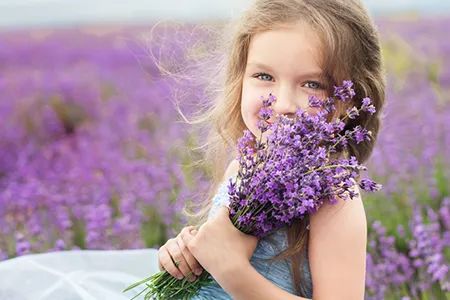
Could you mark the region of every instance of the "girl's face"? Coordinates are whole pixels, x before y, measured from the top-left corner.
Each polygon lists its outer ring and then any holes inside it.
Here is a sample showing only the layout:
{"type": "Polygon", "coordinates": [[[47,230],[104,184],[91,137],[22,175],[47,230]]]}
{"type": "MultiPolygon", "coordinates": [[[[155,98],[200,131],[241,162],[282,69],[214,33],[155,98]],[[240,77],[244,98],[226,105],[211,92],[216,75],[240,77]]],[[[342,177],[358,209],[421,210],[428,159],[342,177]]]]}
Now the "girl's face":
{"type": "Polygon", "coordinates": [[[277,114],[283,114],[289,117],[293,117],[297,109],[301,108],[311,113],[313,109],[308,107],[308,98],[312,95],[322,98],[326,98],[326,83],[320,80],[321,73],[319,47],[321,47],[319,38],[309,26],[304,24],[295,24],[256,34],[252,38],[250,42],[246,68],[243,80],[243,86],[241,104],[241,113],[246,126],[255,136],[259,137],[260,131],[257,126],[259,110],[262,106],[261,96],[268,97],[270,92],[278,99],[271,105],[275,115],[268,121],[273,121],[277,114]]]}

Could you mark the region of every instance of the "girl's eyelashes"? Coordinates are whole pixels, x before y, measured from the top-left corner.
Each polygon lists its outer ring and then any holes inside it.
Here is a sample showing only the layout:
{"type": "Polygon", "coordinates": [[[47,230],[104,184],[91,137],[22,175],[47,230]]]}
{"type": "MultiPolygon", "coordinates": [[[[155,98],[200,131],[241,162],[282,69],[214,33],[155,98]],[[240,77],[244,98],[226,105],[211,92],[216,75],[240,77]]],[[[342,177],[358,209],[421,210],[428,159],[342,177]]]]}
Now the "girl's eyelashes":
{"type": "MultiPolygon", "coordinates": [[[[325,87],[322,83],[315,81],[306,81],[305,83],[306,85],[310,85],[308,88],[316,90],[321,89],[325,89],[325,87]]],[[[269,74],[262,72],[261,73],[257,73],[252,76],[255,78],[257,78],[262,80],[263,81],[267,81],[263,79],[261,79],[263,75],[264,77],[270,81],[274,80],[273,79],[273,77],[269,74]]]]}
{"type": "Polygon", "coordinates": [[[272,78],[272,76],[266,73],[256,73],[256,74],[252,76],[255,78],[259,78],[261,76],[270,76],[268,77],[272,78]]]}
{"type": "Polygon", "coordinates": [[[321,83],[314,81],[307,81],[306,84],[311,84],[314,86],[309,88],[316,89],[324,89],[323,85],[321,83]]]}

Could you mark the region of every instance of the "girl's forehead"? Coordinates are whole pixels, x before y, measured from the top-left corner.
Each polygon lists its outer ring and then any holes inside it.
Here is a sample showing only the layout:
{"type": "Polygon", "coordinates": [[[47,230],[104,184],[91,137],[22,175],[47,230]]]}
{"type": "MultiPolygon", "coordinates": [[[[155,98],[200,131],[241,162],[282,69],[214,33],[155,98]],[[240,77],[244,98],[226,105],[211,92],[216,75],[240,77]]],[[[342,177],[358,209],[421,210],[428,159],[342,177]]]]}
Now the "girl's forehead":
{"type": "Polygon", "coordinates": [[[283,47],[285,42],[292,47],[298,46],[298,44],[306,44],[312,47],[316,47],[316,48],[321,46],[321,41],[319,32],[308,24],[303,22],[302,23],[286,24],[278,25],[271,29],[262,31],[255,33],[251,36],[250,42],[250,46],[256,44],[269,44],[276,47],[278,43],[282,43],[283,47]]]}
{"type": "Polygon", "coordinates": [[[321,40],[314,30],[310,30],[309,26],[302,24],[287,26],[280,26],[273,29],[257,33],[251,39],[248,51],[248,65],[260,66],[263,64],[271,66],[276,66],[282,68],[291,69],[293,65],[301,64],[308,67],[312,71],[317,70],[321,60],[322,46],[321,40]]]}

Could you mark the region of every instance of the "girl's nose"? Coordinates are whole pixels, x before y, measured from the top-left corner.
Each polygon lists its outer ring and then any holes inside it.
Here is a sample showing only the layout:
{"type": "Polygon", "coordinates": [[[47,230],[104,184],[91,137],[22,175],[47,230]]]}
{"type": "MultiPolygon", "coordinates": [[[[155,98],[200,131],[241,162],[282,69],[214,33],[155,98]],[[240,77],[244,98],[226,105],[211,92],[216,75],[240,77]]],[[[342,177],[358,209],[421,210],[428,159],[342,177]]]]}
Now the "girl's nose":
{"type": "Polygon", "coordinates": [[[277,93],[279,94],[274,94],[276,97],[276,101],[272,104],[272,108],[276,116],[277,115],[285,115],[290,118],[294,118],[296,111],[299,107],[298,108],[299,100],[301,99],[295,99],[299,96],[293,91],[287,89],[283,90],[279,89],[281,90],[277,93]]]}

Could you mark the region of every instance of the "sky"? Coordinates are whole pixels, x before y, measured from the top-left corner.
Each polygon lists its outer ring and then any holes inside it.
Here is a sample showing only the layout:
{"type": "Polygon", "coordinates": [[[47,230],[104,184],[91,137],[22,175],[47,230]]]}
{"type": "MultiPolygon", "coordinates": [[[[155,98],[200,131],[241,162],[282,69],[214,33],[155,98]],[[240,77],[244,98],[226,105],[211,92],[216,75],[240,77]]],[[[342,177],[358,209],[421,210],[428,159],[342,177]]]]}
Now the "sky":
{"type": "MultiPolygon", "coordinates": [[[[169,18],[184,21],[202,21],[214,19],[228,19],[238,15],[252,0],[0,0],[0,28],[66,26],[84,24],[117,22],[126,23],[146,23],[156,20],[169,18]]],[[[362,0],[373,15],[382,15],[395,13],[405,10],[413,10],[423,14],[434,14],[438,13],[450,15],[450,0],[362,0]]]]}

